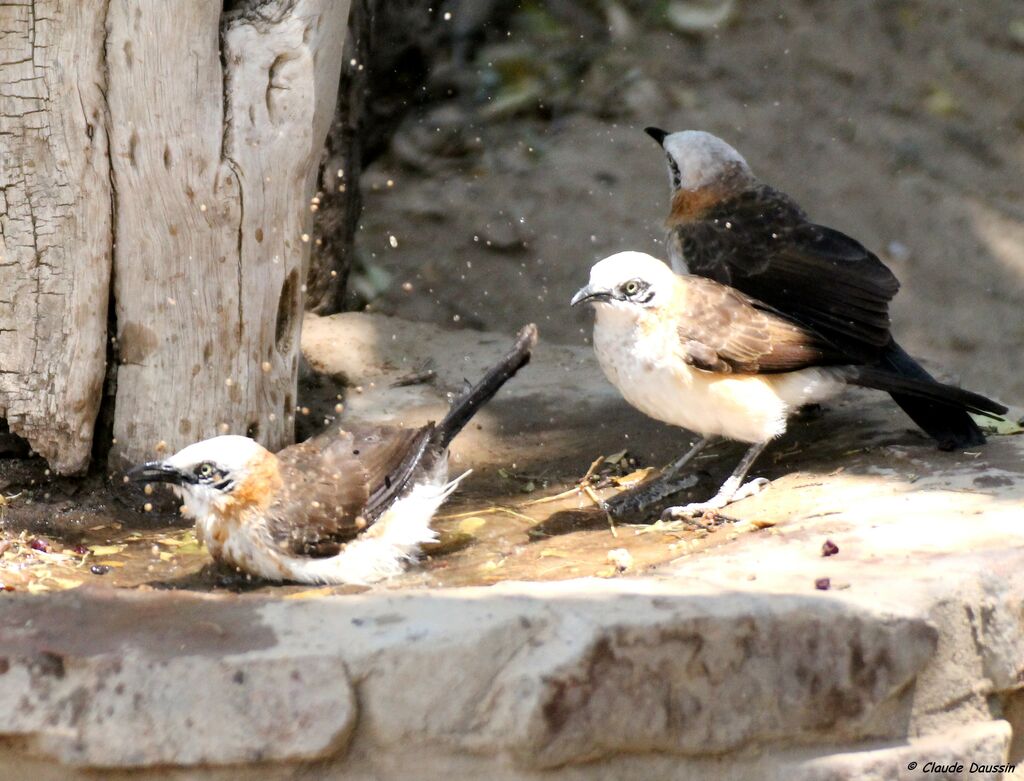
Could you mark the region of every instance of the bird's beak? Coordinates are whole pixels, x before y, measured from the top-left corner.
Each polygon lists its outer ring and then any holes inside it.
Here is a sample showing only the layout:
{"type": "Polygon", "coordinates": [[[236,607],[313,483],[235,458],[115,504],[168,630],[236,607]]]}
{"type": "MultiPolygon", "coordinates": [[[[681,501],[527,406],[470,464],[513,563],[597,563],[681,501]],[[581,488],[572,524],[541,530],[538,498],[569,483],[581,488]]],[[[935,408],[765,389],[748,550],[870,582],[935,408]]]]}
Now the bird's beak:
{"type": "Polygon", "coordinates": [[[589,284],[580,289],[572,298],[570,302],[570,306],[575,306],[579,304],[591,302],[602,302],[611,300],[611,296],[610,292],[604,290],[596,289],[589,284]]]}
{"type": "Polygon", "coordinates": [[[161,461],[155,461],[146,463],[134,468],[127,473],[128,478],[135,482],[152,483],[159,482],[170,483],[180,485],[183,481],[183,476],[179,470],[161,461]]]}
{"type": "Polygon", "coordinates": [[[643,131],[656,141],[659,145],[663,145],[664,140],[670,133],[655,127],[646,127],[643,131]]]}

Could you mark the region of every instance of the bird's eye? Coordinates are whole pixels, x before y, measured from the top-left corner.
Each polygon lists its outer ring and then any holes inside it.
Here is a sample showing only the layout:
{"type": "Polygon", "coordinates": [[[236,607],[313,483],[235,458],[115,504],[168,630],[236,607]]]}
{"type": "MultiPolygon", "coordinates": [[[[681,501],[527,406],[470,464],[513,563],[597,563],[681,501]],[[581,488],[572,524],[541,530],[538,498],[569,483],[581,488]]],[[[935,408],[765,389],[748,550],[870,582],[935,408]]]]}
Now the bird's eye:
{"type": "Polygon", "coordinates": [[[624,290],[626,294],[631,296],[636,294],[639,290],[640,286],[638,281],[632,280],[625,283],[624,290]]]}
{"type": "Polygon", "coordinates": [[[197,467],[196,472],[197,475],[202,478],[207,478],[211,477],[214,471],[213,466],[209,463],[203,463],[197,467]]]}

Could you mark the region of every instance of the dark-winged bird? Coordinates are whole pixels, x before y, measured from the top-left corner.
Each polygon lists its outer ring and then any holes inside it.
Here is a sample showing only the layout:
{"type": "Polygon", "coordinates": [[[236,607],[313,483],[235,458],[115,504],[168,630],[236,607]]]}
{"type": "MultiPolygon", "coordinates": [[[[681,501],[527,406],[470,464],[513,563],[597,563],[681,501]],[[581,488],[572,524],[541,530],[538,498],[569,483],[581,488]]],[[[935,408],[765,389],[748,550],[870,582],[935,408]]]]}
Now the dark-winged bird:
{"type": "MultiPolygon", "coordinates": [[[[832,228],[813,223],[792,198],[757,179],[742,156],[723,140],[703,131],[668,132],[649,127],[645,131],[663,147],[667,157],[672,192],[667,241],[668,256],[675,271],[702,276],[733,287],[810,328],[859,361],[906,378],[928,383],[934,378],[898,345],[890,333],[889,304],[900,287],[895,275],[879,258],[856,240],[832,228]]],[[[891,395],[904,412],[944,450],[968,448],[985,443],[985,437],[966,411],[896,391],[891,395]]]]}

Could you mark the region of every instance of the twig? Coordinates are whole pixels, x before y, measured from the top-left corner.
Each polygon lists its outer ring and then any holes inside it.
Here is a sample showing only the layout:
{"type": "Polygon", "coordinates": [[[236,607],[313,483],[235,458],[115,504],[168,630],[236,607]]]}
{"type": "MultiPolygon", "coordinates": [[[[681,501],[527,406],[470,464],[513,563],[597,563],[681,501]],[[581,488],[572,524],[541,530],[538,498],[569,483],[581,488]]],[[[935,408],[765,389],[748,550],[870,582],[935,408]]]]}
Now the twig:
{"type": "Polygon", "coordinates": [[[583,492],[605,513],[608,523],[610,531],[613,537],[618,538],[617,529],[616,531],[614,520],[610,512],[606,508],[606,504],[599,498],[594,490],[589,486],[582,486],[583,492]]]}

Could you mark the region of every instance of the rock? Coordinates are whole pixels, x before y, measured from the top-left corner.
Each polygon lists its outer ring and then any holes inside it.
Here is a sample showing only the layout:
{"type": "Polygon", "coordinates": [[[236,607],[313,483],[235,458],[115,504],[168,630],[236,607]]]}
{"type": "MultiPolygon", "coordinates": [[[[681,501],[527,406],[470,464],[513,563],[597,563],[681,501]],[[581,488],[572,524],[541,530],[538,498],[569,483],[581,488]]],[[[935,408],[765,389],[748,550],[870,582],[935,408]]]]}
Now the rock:
{"type": "MultiPolygon", "coordinates": [[[[1021,526],[1024,437],[994,437],[978,457],[946,453],[909,434],[888,399],[854,392],[812,421],[801,421],[758,469],[776,477],[770,489],[729,509],[741,523],[715,531],[720,543],[654,568],[635,566],[624,576],[432,589],[388,584],[350,595],[268,589],[253,595],[111,590],[97,586],[46,595],[5,594],[0,601],[0,761],[3,777],[86,781],[104,768],[134,769],[139,779],[162,779],[179,771],[191,779],[278,779],[316,772],[317,777],[601,781],[626,778],[822,779],[916,778],[926,762],[965,767],[930,774],[940,778],[999,778],[998,771],[968,769],[1021,760],[1024,702],[1024,530],[1021,526]],[[831,540],[841,553],[823,558],[822,540],[831,540]],[[829,578],[829,591],[814,590],[817,578],[829,578]]],[[[588,348],[542,343],[533,362],[456,443],[453,458],[475,468],[519,458],[583,473],[593,451],[623,440],[667,459],[675,445],[662,428],[631,414],[601,377],[588,348]]],[[[345,422],[434,420],[465,378],[474,378],[504,350],[511,335],[452,332],[379,316],[347,314],[307,320],[302,347],[312,370],[342,376],[364,388],[346,395],[345,422]],[[394,385],[427,359],[437,375],[430,384],[394,385]]],[[[637,528],[620,526],[614,547],[627,547],[637,528]]]]}

